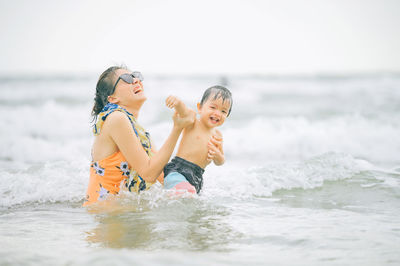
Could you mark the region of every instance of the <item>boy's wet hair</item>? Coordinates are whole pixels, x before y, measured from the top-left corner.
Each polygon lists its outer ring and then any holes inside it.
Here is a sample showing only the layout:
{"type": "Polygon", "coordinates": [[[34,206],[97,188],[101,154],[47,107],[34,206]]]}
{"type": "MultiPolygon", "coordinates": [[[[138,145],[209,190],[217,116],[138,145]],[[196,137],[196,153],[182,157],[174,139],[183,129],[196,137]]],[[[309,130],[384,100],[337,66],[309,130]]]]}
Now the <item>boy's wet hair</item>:
{"type": "Polygon", "coordinates": [[[215,100],[219,98],[222,98],[223,104],[226,100],[230,102],[230,106],[227,117],[230,113],[232,108],[233,102],[232,98],[232,94],[228,89],[224,87],[219,85],[215,85],[207,89],[204,93],[201,100],[200,105],[201,106],[212,96],[210,95],[214,95],[213,100],[215,100]]]}

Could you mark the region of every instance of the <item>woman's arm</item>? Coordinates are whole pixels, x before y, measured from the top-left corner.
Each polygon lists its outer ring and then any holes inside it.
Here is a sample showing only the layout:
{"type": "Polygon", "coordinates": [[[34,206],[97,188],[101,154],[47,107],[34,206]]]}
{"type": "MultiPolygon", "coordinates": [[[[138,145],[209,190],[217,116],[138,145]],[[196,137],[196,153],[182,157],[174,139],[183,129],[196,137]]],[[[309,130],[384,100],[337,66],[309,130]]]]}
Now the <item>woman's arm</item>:
{"type": "MultiPolygon", "coordinates": [[[[159,181],[162,185],[164,182],[164,173],[163,170],[157,179],[157,181],[159,181]]],[[[158,151],[153,142],[151,142],[151,150],[153,154],[156,154],[158,151]]]]}
{"type": "Polygon", "coordinates": [[[110,136],[124,156],[127,160],[130,166],[146,181],[153,182],[158,178],[162,171],[164,166],[168,163],[180,134],[185,126],[190,123],[189,119],[186,117],[180,117],[175,113],[173,117],[174,123],[173,129],[165,142],[158,152],[151,158],[148,156],[134,132],[131,124],[127,116],[120,112],[114,112],[109,115],[103,126],[103,130],[107,130],[110,136]]]}

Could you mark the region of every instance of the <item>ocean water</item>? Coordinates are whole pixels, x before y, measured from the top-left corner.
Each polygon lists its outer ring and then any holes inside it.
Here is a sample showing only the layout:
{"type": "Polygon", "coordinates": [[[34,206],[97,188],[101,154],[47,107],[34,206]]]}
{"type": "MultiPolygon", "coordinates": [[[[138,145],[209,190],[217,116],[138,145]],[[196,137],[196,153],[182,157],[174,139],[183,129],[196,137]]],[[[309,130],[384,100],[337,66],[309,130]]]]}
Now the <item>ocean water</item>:
{"type": "Polygon", "coordinates": [[[234,103],[231,115],[222,127],[226,162],[223,166],[210,165],[205,171],[203,192],[198,196],[177,198],[172,197],[158,185],[140,195],[124,193],[112,200],[109,207],[81,208],[89,177],[90,150],[92,142],[90,110],[92,106],[97,76],[79,77],[1,77],[0,85],[0,265],[225,265],[400,265],[400,75],[387,73],[346,76],[204,76],[200,77],[160,76],[145,77],[145,92],[148,97],[138,119],[152,135],[155,145],[160,147],[172,125],[171,111],[164,106],[164,99],[171,94],[178,95],[193,109],[206,88],[215,84],[225,84],[233,93],[234,103]]]}

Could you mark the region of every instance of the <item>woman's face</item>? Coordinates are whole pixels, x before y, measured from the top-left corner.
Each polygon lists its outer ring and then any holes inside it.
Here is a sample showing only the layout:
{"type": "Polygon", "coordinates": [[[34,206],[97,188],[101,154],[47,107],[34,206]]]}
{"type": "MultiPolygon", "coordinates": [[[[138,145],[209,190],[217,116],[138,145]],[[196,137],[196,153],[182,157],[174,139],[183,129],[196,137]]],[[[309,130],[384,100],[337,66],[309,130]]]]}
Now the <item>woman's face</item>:
{"type": "MultiPolygon", "coordinates": [[[[138,104],[142,104],[147,99],[144,93],[143,84],[140,80],[135,78],[133,83],[129,84],[122,79],[119,79],[114,92],[110,97],[111,100],[118,101],[114,103],[124,106],[130,106],[138,104]]],[[[128,70],[124,69],[118,69],[115,73],[115,79],[114,83],[117,81],[119,76],[126,73],[132,73],[128,70]]]]}

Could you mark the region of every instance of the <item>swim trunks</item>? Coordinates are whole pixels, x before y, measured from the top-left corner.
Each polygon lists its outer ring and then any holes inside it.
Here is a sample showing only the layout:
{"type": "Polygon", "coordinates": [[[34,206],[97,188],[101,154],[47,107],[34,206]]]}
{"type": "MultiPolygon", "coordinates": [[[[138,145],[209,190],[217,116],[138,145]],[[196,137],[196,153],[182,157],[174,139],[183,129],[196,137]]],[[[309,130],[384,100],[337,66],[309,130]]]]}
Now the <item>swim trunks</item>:
{"type": "Polygon", "coordinates": [[[202,187],[203,183],[203,176],[204,170],[199,166],[180,157],[177,156],[170,161],[164,168],[164,187],[168,189],[175,187],[177,189],[181,189],[179,188],[185,185],[181,182],[188,182],[195,187],[196,192],[199,193],[202,187]],[[181,185],[177,187],[180,183],[181,185]]]}
{"type": "MultiPolygon", "coordinates": [[[[130,191],[139,192],[147,189],[154,183],[147,182],[133,169],[131,168],[126,159],[120,151],[118,151],[113,154],[103,159],[96,162],[92,161],[90,169],[90,178],[86,195],[86,198],[83,206],[85,206],[98,201],[106,199],[109,194],[118,194],[121,187],[130,191]]],[[[119,111],[127,115],[130,121],[135,133],[149,157],[154,156],[151,148],[150,135],[137,122],[134,116],[125,109],[115,104],[108,103],[99,114],[97,118],[97,122],[94,127],[93,131],[94,135],[98,135],[108,115],[115,111],[119,111]]]]}

